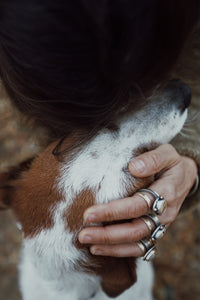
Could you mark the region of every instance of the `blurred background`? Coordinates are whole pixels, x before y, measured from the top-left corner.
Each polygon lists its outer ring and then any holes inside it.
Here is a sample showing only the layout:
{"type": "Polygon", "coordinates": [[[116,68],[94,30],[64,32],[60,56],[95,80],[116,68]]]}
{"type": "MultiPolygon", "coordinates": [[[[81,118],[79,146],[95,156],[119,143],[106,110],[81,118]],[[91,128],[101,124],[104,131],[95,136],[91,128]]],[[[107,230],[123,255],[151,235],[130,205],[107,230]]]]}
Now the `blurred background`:
{"type": "MultiPolygon", "coordinates": [[[[168,229],[167,233],[158,246],[159,253],[154,262],[156,272],[155,277],[155,283],[154,292],[156,300],[169,300],[173,299],[178,300],[195,300],[200,299],[200,285],[199,281],[200,275],[200,205],[198,205],[191,210],[179,216],[175,223],[168,229]]],[[[30,124],[25,122],[22,116],[14,110],[4,92],[2,87],[0,87],[0,168],[1,172],[6,170],[8,166],[12,166],[40,152],[46,144],[47,137],[43,129],[34,127],[30,124]]],[[[17,276],[17,266],[20,254],[21,235],[20,231],[16,228],[15,219],[11,211],[0,212],[0,300],[21,300],[18,289],[17,276]]],[[[187,44],[180,60],[174,73],[176,78],[180,77],[186,81],[192,89],[193,97],[198,97],[200,102],[200,29],[198,26],[187,44]]],[[[193,125],[200,124],[200,120],[197,115],[193,125]]]]}

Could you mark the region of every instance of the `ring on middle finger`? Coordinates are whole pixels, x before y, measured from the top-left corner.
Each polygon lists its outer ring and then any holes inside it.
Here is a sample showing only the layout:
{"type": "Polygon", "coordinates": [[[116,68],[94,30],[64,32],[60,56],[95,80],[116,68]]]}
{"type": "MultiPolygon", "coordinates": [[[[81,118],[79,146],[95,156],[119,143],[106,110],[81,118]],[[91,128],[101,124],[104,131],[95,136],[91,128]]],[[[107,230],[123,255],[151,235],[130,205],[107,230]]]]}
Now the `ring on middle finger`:
{"type": "Polygon", "coordinates": [[[155,242],[159,239],[163,237],[166,231],[166,226],[163,224],[162,224],[158,226],[154,231],[151,236],[151,239],[155,242]]]}
{"type": "Polygon", "coordinates": [[[160,224],[159,221],[158,217],[154,215],[151,214],[144,216],[140,219],[143,219],[143,222],[145,217],[145,219],[147,218],[151,219],[151,220],[154,224],[154,229],[151,235],[152,240],[155,242],[159,239],[163,237],[166,231],[166,226],[164,224],[160,224]]]}
{"type": "Polygon", "coordinates": [[[142,216],[141,219],[145,224],[148,228],[151,234],[153,231],[154,231],[157,226],[153,220],[147,215],[146,216],[142,216]]]}

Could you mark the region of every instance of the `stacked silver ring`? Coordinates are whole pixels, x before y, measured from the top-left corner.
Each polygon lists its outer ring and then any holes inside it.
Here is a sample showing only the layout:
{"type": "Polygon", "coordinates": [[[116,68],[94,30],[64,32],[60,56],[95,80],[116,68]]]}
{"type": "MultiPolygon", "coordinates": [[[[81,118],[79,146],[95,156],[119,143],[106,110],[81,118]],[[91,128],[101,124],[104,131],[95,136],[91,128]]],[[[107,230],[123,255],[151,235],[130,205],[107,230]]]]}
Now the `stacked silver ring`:
{"type": "Polygon", "coordinates": [[[149,189],[141,189],[137,192],[141,193],[144,192],[150,193],[154,198],[154,201],[152,205],[150,200],[147,195],[140,194],[146,202],[151,210],[153,214],[149,214],[145,216],[141,217],[141,218],[147,226],[151,233],[151,236],[148,237],[140,240],[137,244],[144,254],[143,259],[143,260],[147,261],[151,261],[155,256],[157,253],[157,249],[155,245],[157,241],[158,240],[163,237],[166,231],[166,227],[164,224],[160,224],[157,216],[155,215],[161,215],[165,210],[167,206],[167,203],[165,199],[157,193],[149,189]]]}
{"type": "Polygon", "coordinates": [[[166,227],[164,224],[160,224],[158,220],[157,216],[155,216],[150,214],[143,217],[142,216],[143,221],[145,220],[146,225],[147,223],[147,218],[151,220],[151,227],[148,226],[148,227],[152,233],[151,236],[148,237],[144,239],[142,239],[138,242],[137,243],[140,248],[144,254],[143,259],[143,260],[148,261],[152,260],[155,256],[157,254],[157,250],[155,245],[158,239],[162,238],[166,231],[166,227]],[[152,221],[154,225],[154,229],[152,231],[152,221]]]}

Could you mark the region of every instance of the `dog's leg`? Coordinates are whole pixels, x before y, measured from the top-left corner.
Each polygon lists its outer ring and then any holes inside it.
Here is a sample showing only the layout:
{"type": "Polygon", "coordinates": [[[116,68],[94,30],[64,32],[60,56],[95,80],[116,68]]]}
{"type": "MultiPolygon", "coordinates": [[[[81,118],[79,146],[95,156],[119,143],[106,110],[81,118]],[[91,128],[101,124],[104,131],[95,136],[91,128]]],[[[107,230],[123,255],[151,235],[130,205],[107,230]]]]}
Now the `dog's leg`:
{"type": "MultiPolygon", "coordinates": [[[[122,294],[114,299],[119,300],[134,300],[132,299],[139,300],[154,300],[152,291],[153,287],[154,279],[154,272],[153,267],[151,263],[144,262],[142,259],[138,259],[137,264],[137,283],[127,290],[122,294]]],[[[91,299],[94,300],[106,300],[111,299],[111,298],[105,295],[102,290],[93,298],[91,299]]]]}
{"type": "Polygon", "coordinates": [[[39,300],[46,299],[50,300],[52,295],[48,295],[47,291],[45,290],[43,282],[41,279],[34,266],[28,258],[24,251],[21,256],[21,262],[19,266],[19,283],[22,296],[22,300],[33,300],[37,299],[39,300]]]}
{"type": "Polygon", "coordinates": [[[22,300],[75,300],[79,299],[75,295],[71,294],[67,295],[65,290],[61,289],[55,289],[54,286],[57,283],[50,280],[50,281],[45,280],[40,274],[34,264],[34,263],[30,257],[29,253],[26,252],[26,249],[23,249],[21,256],[21,261],[19,267],[19,284],[22,297],[22,300]]]}

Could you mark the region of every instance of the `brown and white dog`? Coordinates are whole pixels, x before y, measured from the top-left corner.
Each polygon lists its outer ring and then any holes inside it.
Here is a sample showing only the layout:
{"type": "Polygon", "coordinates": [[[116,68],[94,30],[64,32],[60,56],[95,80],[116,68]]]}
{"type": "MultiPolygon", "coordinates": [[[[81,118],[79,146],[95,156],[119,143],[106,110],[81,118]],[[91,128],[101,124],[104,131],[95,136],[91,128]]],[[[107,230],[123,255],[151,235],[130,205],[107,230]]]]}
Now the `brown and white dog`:
{"type": "MultiPolygon", "coordinates": [[[[163,89],[154,93],[139,110],[122,115],[117,122],[116,130],[103,129],[88,143],[73,151],[63,155],[61,160],[51,153],[58,142],[51,143],[44,152],[36,158],[23,163],[18,167],[11,170],[0,177],[1,187],[1,207],[12,206],[23,233],[23,245],[21,254],[20,273],[20,286],[22,294],[24,300],[90,300],[88,299],[103,300],[113,297],[126,300],[130,299],[151,300],[152,296],[153,273],[151,265],[139,259],[131,258],[94,257],[89,252],[88,247],[78,242],[77,235],[83,227],[83,214],[86,208],[95,204],[105,203],[131,195],[139,189],[148,186],[154,178],[147,178],[143,179],[135,178],[129,173],[127,167],[130,160],[143,151],[159,144],[169,142],[182,128],[187,116],[187,110],[190,100],[190,91],[180,80],[173,80],[163,89]],[[138,276],[137,284],[134,284],[138,276]]],[[[76,131],[63,142],[62,147],[68,150],[76,141],[76,131]]]]}

